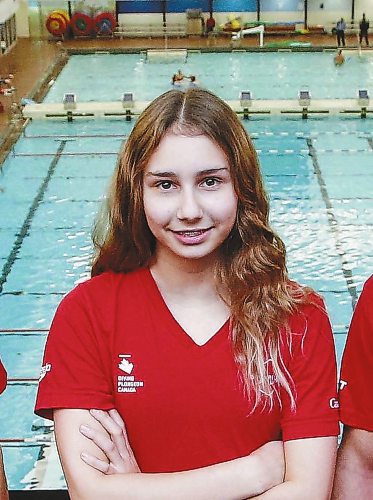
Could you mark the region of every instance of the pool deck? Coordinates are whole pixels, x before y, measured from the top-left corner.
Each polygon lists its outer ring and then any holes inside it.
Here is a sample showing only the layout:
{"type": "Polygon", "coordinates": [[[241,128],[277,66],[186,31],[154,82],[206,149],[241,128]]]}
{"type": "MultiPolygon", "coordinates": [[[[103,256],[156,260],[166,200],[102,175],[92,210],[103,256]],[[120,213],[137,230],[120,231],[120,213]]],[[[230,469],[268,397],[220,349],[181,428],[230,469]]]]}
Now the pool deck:
{"type": "MultiPolygon", "coordinates": [[[[0,56],[1,66],[1,74],[6,75],[12,72],[15,76],[13,83],[16,90],[11,96],[1,96],[0,100],[5,110],[0,113],[0,138],[6,134],[14,117],[12,110],[12,103],[18,104],[22,98],[32,95],[43,77],[59,55],[65,51],[107,50],[109,51],[151,49],[162,49],[166,46],[163,38],[117,38],[77,39],[60,42],[53,40],[35,40],[24,38],[20,38],[9,52],[0,56]]],[[[209,50],[229,50],[233,48],[247,49],[258,48],[258,36],[245,37],[238,48],[231,45],[231,38],[227,36],[216,36],[209,38],[198,36],[167,38],[167,48],[180,48],[209,50]]],[[[285,41],[290,41],[296,43],[313,43],[309,50],[322,48],[335,49],[335,37],[331,35],[304,34],[300,35],[265,36],[264,43],[273,46],[285,41]]],[[[347,49],[356,49],[356,35],[346,36],[347,49]]]]}

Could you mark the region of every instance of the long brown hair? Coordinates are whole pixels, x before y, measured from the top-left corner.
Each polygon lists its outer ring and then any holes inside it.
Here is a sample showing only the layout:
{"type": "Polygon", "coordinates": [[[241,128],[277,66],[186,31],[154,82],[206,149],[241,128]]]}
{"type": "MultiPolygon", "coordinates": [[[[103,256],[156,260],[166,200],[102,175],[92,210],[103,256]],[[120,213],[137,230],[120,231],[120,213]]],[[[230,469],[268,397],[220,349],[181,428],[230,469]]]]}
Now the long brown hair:
{"type": "MultiPolygon", "coordinates": [[[[143,173],[150,158],[168,131],[185,135],[206,135],[216,143],[226,154],[231,170],[231,175],[238,200],[238,207],[236,221],[231,233],[221,247],[221,257],[216,270],[217,280],[222,284],[223,296],[231,311],[231,326],[233,347],[236,361],[239,367],[247,394],[251,398],[254,393],[254,408],[260,403],[273,405],[273,394],[278,394],[271,383],[273,376],[289,395],[293,408],[295,404],[294,388],[281,356],[282,328],[288,329],[286,321],[299,304],[306,301],[307,291],[289,281],[286,268],[284,244],[269,226],[269,204],[263,185],[259,164],[253,144],[237,116],[225,102],[206,90],[193,88],[186,91],[172,90],[160,96],[151,103],[140,116],[131,133],[120,156],[103,215],[97,222],[94,233],[96,254],[92,269],[93,276],[108,270],[125,273],[148,265],[155,249],[155,240],[147,225],[143,205],[143,173]],[[272,359],[272,368],[268,368],[267,359],[272,359]]],[[[291,343],[291,332],[287,331],[288,342],[291,343]]]]}

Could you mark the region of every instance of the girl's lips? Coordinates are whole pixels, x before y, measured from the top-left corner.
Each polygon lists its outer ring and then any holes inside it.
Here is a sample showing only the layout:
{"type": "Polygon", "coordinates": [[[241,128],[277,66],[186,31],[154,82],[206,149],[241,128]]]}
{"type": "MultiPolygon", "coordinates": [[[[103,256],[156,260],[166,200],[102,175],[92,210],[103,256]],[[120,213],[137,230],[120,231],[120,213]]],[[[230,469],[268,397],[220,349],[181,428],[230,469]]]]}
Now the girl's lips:
{"type": "Polygon", "coordinates": [[[180,242],[186,245],[192,245],[199,244],[205,241],[211,228],[206,229],[193,230],[177,231],[172,231],[173,233],[180,242]]]}

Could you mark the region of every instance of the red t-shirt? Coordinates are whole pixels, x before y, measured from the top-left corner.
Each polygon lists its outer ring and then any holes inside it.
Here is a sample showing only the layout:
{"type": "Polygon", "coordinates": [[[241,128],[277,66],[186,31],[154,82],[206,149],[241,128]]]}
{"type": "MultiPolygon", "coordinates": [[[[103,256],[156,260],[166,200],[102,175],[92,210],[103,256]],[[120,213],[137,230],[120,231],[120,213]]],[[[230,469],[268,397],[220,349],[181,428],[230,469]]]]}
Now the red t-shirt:
{"type": "Polygon", "coordinates": [[[5,390],[7,382],[7,374],[3,365],[2,364],[1,359],[0,361],[0,394],[5,390]]]}
{"type": "Polygon", "coordinates": [[[373,393],[371,384],[373,376],[373,276],[371,276],[365,285],[354,312],[342,360],[340,387],[339,395],[341,406],[341,419],[343,423],[351,427],[373,431],[373,393]]]}
{"type": "Polygon", "coordinates": [[[214,31],[213,30],[215,26],[215,19],[211,17],[209,17],[206,22],[206,28],[208,32],[214,31]]]}
{"type": "Polygon", "coordinates": [[[116,408],[124,419],[133,450],[142,472],[159,472],[188,470],[244,456],[271,440],[337,435],[339,430],[336,398],[337,380],[333,338],[327,316],[322,307],[308,306],[291,319],[292,338],[291,353],[285,338],[282,344],[282,356],[296,387],[297,397],[297,411],[291,411],[288,397],[280,390],[282,408],[275,397],[272,410],[259,408],[250,415],[252,406],[244,395],[232,353],[228,322],[203,346],[196,345],[170,313],[149,270],[142,269],[129,274],[104,273],[76,287],[61,303],[54,318],[46,347],[36,406],[37,414],[51,419],[53,408],[116,408]]]}

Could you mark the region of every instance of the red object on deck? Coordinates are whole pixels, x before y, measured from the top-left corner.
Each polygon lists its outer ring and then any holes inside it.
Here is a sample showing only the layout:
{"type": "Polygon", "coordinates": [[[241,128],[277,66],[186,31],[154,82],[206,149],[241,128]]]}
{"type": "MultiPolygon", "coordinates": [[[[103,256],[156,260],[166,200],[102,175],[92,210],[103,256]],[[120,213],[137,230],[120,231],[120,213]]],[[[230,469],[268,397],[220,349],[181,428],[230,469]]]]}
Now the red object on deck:
{"type": "Polygon", "coordinates": [[[72,16],[70,22],[71,27],[75,35],[82,36],[86,36],[90,35],[93,31],[93,18],[87,14],[83,12],[75,12],[72,16]]]}
{"type": "Polygon", "coordinates": [[[103,12],[99,14],[94,18],[94,29],[96,34],[107,35],[111,35],[116,27],[116,19],[114,14],[110,12],[103,12]]]}

